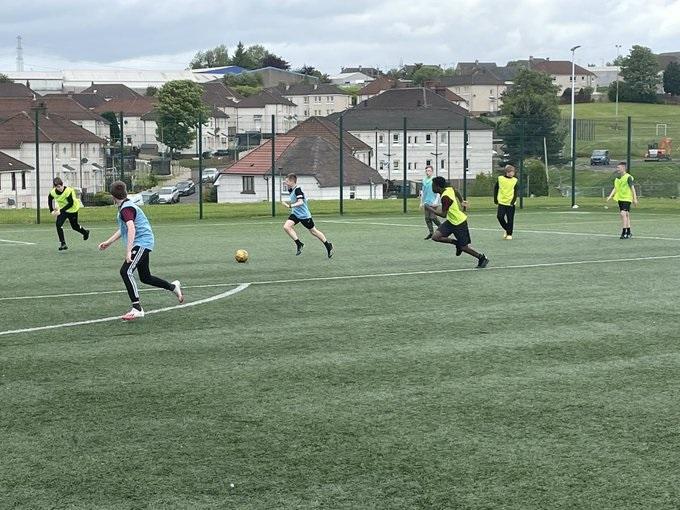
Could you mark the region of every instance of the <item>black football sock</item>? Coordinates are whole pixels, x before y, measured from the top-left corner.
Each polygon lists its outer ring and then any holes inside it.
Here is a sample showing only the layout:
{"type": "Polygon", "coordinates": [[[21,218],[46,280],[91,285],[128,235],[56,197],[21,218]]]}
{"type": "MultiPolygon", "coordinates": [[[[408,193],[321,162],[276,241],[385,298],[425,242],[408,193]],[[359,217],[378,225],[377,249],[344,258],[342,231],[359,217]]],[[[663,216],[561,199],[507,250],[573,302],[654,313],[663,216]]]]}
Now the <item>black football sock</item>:
{"type": "Polygon", "coordinates": [[[132,307],[137,310],[140,311],[142,310],[141,304],[138,302],[134,302],[133,304],[132,302],[132,307]]]}
{"type": "Polygon", "coordinates": [[[327,250],[330,250],[332,247],[332,245],[328,240],[324,242],[324,244],[327,250]]]}
{"type": "Polygon", "coordinates": [[[297,247],[302,247],[303,245],[303,243],[298,239],[297,239],[294,241],[297,247]]]}

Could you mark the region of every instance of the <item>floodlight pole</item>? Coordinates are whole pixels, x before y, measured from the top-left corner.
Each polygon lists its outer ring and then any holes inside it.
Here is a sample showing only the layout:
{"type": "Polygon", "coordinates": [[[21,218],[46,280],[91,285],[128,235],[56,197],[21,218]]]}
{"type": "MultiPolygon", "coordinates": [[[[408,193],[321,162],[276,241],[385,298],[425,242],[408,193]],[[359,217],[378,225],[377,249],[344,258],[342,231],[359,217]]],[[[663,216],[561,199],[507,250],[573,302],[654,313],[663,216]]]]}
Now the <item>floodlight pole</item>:
{"type": "Polygon", "coordinates": [[[202,147],[203,149],[202,140],[202,115],[199,111],[198,120],[198,150],[199,152],[198,157],[199,165],[198,169],[199,191],[199,220],[203,219],[203,154],[202,147]]]}
{"type": "Polygon", "coordinates": [[[122,111],[119,113],[120,117],[120,147],[121,153],[120,160],[121,164],[120,173],[120,180],[124,182],[124,135],[123,137],[124,131],[124,114],[122,111]]]}
{"type": "Polygon", "coordinates": [[[343,115],[341,115],[339,119],[339,143],[340,147],[339,156],[339,210],[341,215],[345,214],[344,213],[344,148],[343,125],[343,115]]]}
{"type": "Polygon", "coordinates": [[[463,121],[463,199],[467,201],[467,182],[468,160],[467,148],[468,144],[468,120],[467,116],[464,116],[463,121]]]}
{"type": "Polygon", "coordinates": [[[40,207],[40,165],[39,146],[40,142],[39,137],[39,119],[40,113],[46,112],[46,106],[42,102],[32,108],[34,113],[35,135],[35,172],[36,194],[36,223],[41,224],[40,207]]]}
{"type": "Polygon", "coordinates": [[[276,128],[276,124],[275,115],[272,115],[271,118],[272,137],[271,140],[272,144],[271,157],[271,185],[272,207],[272,217],[275,217],[276,213],[275,184],[275,148],[276,128]]]}

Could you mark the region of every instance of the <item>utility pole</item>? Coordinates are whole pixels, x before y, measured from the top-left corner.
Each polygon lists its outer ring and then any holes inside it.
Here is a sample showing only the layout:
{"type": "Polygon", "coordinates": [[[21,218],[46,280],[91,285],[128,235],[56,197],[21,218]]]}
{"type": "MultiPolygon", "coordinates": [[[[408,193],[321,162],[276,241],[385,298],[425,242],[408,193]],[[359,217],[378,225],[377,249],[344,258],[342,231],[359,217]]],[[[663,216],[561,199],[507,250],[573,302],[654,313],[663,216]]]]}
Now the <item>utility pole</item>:
{"type": "Polygon", "coordinates": [[[30,109],[34,112],[35,136],[35,175],[36,197],[36,223],[40,224],[41,220],[40,215],[40,162],[39,147],[40,143],[39,132],[39,120],[40,114],[44,114],[46,110],[45,104],[42,102],[30,109]]]}

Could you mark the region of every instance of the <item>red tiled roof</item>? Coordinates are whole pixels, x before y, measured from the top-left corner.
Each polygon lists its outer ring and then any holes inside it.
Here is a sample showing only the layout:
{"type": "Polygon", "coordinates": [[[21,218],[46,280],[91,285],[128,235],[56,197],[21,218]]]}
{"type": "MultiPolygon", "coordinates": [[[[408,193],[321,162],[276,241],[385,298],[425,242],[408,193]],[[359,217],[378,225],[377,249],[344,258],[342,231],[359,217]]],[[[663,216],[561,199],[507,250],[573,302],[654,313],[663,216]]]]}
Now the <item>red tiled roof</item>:
{"type": "MultiPolygon", "coordinates": [[[[267,140],[257,148],[231,166],[220,173],[234,174],[263,175],[271,171],[271,140],[267,140]]],[[[295,140],[296,136],[282,135],[275,138],[275,158],[277,161],[295,140]]]]}
{"type": "Polygon", "coordinates": [[[85,93],[94,93],[108,99],[132,99],[136,97],[142,97],[141,95],[125,85],[121,84],[92,84],[91,86],[80,92],[85,93]]]}
{"type": "MultiPolygon", "coordinates": [[[[552,75],[567,75],[571,76],[572,70],[572,66],[571,61],[532,60],[530,64],[531,69],[543,72],[552,75]]],[[[596,76],[592,72],[578,65],[575,65],[575,75],[587,75],[596,76]]]]}
{"type": "Polygon", "coordinates": [[[399,83],[398,80],[391,78],[387,76],[381,76],[365,85],[357,94],[358,96],[369,95],[374,95],[378,94],[383,91],[399,87],[399,83]]]}
{"type": "MultiPolygon", "coordinates": [[[[320,136],[339,147],[339,129],[337,125],[332,122],[322,118],[316,117],[312,117],[299,124],[286,133],[287,135],[302,136],[320,136]]],[[[351,150],[371,150],[370,146],[345,130],[344,129],[343,139],[345,146],[351,150]]]]}
{"type": "Polygon", "coordinates": [[[154,108],[157,102],[155,98],[143,96],[131,99],[113,99],[96,107],[93,111],[98,113],[111,112],[123,112],[124,116],[135,117],[140,117],[145,114],[151,112],[154,108]]]}
{"type": "Polygon", "coordinates": [[[78,120],[93,120],[108,123],[108,121],[97,114],[87,109],[71,98],[67,96],[48,95],[43,97],[38,101],[35,101],[31,98],[0,98],[0,121],[11,117],[22,111],[29,112],[32,106],[35,106],[39,102],[45,104],[48,113],[55,113],[71,121],[78,120]]]}
{"type": "Polygon", "coordinates": [[[0,97],[5,98],[32,98],[37,95],[24,84],[12,82],[2,82],[0,85],[0,97]]]}
{"type": "MultiPolygon", "coordinates": [[[[92,133],[64,118],[58,115],[48,113],[48,116],[40,116],[39,127],[39,142],[44,143],[88,143],[102,144],[106,142],[92,133]]],[[[35,141],[35,126],[33,114],[23,111],[0,123],[0,148],[20,148],[23,143],[31,143],[35,141]]]]}
{"type": "Polygon", "coordinates": [[[0,151],[0,172],[12,172],[19,171],[32,170],[33,167],[4,153],[0,151]]]}

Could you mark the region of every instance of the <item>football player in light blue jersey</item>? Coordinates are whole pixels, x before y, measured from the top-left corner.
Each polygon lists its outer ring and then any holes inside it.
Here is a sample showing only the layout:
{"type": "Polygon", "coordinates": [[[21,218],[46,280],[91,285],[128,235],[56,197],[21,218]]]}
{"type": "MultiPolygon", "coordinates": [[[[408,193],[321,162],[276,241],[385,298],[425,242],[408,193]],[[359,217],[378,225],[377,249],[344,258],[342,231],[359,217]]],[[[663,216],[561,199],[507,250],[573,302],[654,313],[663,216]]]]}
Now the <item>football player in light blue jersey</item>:
{"type": "Polygon", "coordinates": [[[104,250],[117,240],[122,239],[125,244],[126,256],[120,272],[132,304],[131,310],[121,318],[126,321],[131,321],[145,315],[140,303],[139,293],[133,273],[137,269],[141,281],[146,284],[173,292],[181,303],[185,300],[181,288],[180,282],[176,280],[171,283],[152,275],[149,268],[149,256],[154,247],[154,235],[150,224],[144,212],[127,198],[126,184],[120,180],[111,184],[111,193],[118,208],[117,220],[119,228],[110,238],[98,245],[99,249],[104,250]]]}
{"type": "Polygon", "coordinates": [[[297,175],[292,173],[286,176],[285,181],[290,194],[288,202],[282,203],[292,211],[284,224],[283,229],[294,241],[296,245],[296,255],[300,255],[304,244],[300,241],[294,228],[297,223],[301,223],[305,227],[317,238],[323,243],[327,251],[328,258],[333,257],[333,245],[328,241],[323,233],[316,228],[307,204],[306,198],[300,187],[297,186],[297,175]]]}
{"type": "Polygon", "coordinates": [[[420,198],[420,208],[424,210],[425,222],[429,232],[425,239],[426,240],[431,239],[434,233],[433,223],[439,227],[441,222],[436,215],[429,210],[426,206],[436,207],[438,204],[438,195],[434,193],[432,185],[433,175],[433,168],[431,165],[427,165],[425,169],[425,176],[422,182],[422,186],[420,198]]]}

